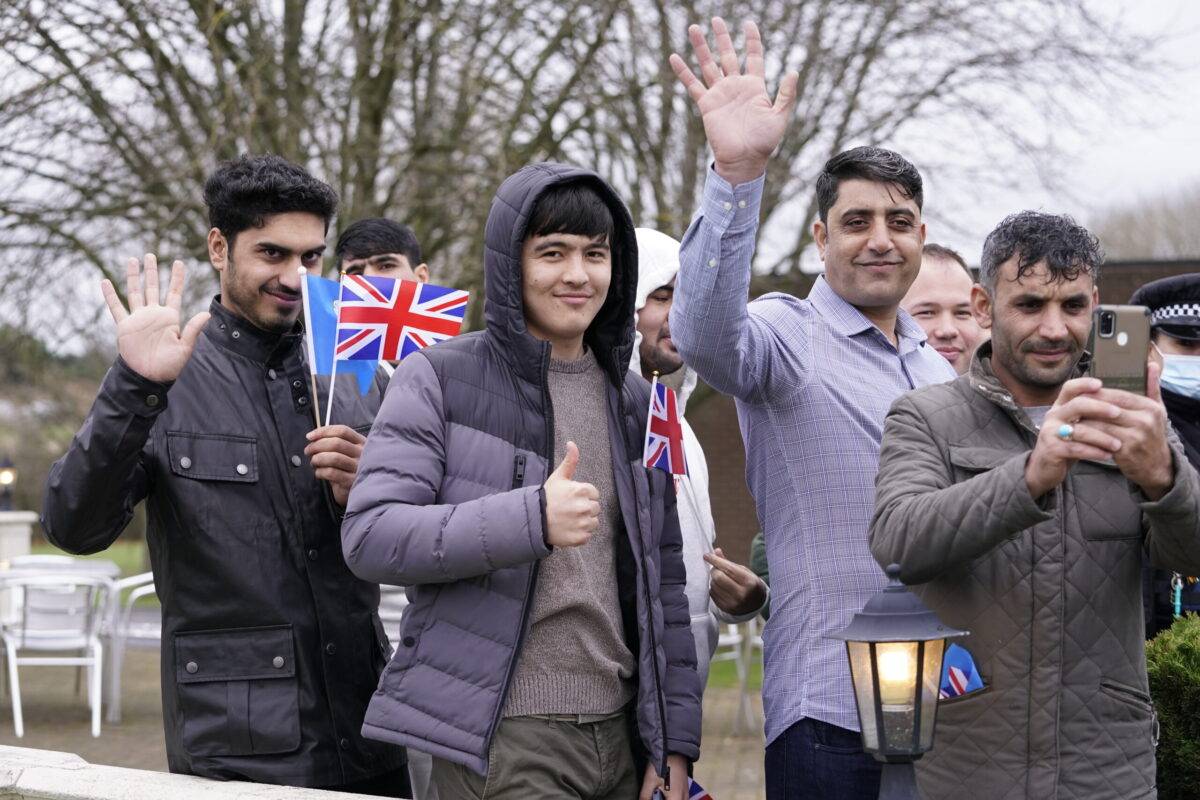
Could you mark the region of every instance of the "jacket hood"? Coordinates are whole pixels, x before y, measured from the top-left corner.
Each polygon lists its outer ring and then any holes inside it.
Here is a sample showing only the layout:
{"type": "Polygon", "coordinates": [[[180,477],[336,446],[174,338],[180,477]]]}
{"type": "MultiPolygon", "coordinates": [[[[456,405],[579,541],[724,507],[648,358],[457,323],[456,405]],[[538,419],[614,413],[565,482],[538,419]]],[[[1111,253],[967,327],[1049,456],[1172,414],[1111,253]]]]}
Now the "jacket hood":
{"type": "Polygon", "coordinates": [[[550,344],[537,339],[528,332],[524,318],[521,261],[521,251],[528,223],[537,200],[553,186],[572,181],[585,181],[598,192],[611,211],[614,223],[614,233],[611,245],[613,274],[607,298],[585,334],[584,340],[615,385],[622,385],[634,347],[634,304],[637,287],[638,259],[637,242],[630,213],[615,191],[595,173],[578,167],[548,162],[527,165],[506,179],[497,191],[486,223],[484,265],[485,287],[485,319],[488,332],[499,341],[502,355],[516,372],[532,382],[540,382],[543,359],[549,351],[550,344]]]}
{"type": "MultiPolygon", "coordinates": [[[[639,256],[638,280],[635,302],[636,312],[640,312],[645,306],[650,293],[671,281],[680,272],[679,256],[680,242],[667,235],[652,229],[638,227],[635,231],[639,256]]],[[[698,383],[697,373],[685,364],[682,384],[677,392],[677,398],[680,415],[685,412],[687,399],[698,383]]],[[[640,356],[641,334],[635,331],[630,368],[641,375],[640,356]]]]}

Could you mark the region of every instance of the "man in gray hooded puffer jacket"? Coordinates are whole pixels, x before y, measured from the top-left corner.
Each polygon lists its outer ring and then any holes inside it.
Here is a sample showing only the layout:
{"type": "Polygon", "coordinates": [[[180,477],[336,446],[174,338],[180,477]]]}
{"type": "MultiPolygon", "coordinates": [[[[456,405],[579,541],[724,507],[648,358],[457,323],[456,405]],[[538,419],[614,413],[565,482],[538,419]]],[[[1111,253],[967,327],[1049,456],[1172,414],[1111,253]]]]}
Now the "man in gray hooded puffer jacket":
{"type": "Polygon", "coordinates": [[[486,328],[411,355],[398,368],[364,450],[342,531],[346,563],[363,579],[407,586],[410,599],[396,651],[367,710],[363,734],[434,754],[434,779],[441,797],[631,797],[639,790],[645,799],[668,776],[672,799],[686,792],[686,763],[699,757],[701,688],[696,669],[673,487],[668,475],[640,464],[649,396],[647,382],[629,373],[637,276],[637,245],[629,213],[612,190],[590,171],[554,164],[535,164],[508,178],[497,192],[485,231],[486,328]]]}

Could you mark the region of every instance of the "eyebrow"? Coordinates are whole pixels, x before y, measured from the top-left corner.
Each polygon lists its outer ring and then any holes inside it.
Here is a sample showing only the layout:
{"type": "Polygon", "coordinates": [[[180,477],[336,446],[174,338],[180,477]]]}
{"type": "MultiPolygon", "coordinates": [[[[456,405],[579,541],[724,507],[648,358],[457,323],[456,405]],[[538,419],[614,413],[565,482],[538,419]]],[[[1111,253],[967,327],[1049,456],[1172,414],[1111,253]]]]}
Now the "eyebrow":
{"type": "MultiPolygon", "coordinates": [[[[876,209],[870,208],[852,208],[842,212],[839,218],[843,220],[852,216],[872,216],[876,213],[876,209]]],[[[909,208],[899,206],[889,208],[884,211],[887,217],[897,216],[902,216],[915,220],[916,214],[909,208]]]]}
{"type": "MultiPolygon", "coordinates": [[[[534,253],[540,253],[552,248],[572,248],[571,244],[565,240],[561,239],[549,239],[534,246],[534,253]]],[[[587,242],[586,248],[601,248],[607,250],[611,249],[609,243],[603,239],[598,237],[587,242]]]]}
{"type": "MultiPolygon", "coordinates": [[[[270,249],[279,251],[289,256],[296,251],[286,246],[266,241],[256,243],[255,249],[260,251],[270,249]]],[[[326,245],[322,244],[316,247],[301,251],[305,254],[322,254],[326,249],[326,245]]]]}

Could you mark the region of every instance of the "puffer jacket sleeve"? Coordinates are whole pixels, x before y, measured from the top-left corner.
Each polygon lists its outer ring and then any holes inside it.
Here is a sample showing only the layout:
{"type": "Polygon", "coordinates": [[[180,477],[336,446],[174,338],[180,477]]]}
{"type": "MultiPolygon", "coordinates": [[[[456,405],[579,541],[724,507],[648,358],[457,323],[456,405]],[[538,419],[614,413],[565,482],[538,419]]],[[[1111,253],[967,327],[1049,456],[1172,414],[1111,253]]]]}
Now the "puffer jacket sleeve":
{"type": "Polygon", "coordinates": [[[1174,468],[1174,483],[1166,495],[1154,502],[1143,502],[1141,506],[1146,534],[1146,547],[1153,566],[1192,575],[1200,574],[1200,477],[1185,455],[1181,443],[1172,430],[1169,436],[1174,468]]]}
{"type": "Polygon", "coordinates": [[[65,455],[51,466],[45,487],[41,521],[47,537],[56,546],[70,553],[89,554],[103,550],[113,543],[131,520],[135,507],[149,492],[149,475],[144,462],[146,446],[156,420],[166,408],[169,385],[149,380],[134,371],[119,358],[106,375],[88,416],[72,441],[65,455]]]}
{"type": "MultiPolygon", "coordinates": [[[[1052,508],[1044,508],[1031,496],[1023,474],[1028,453],[1023,451],[965,481],[955,483],[948,459],[915,401],[907,394],[895,402],[886,419],[876,483],[876,503],[869,535],[872,554],[882,567],[895,563],[901,566],[901,580],[908,585],[927,582],[950,570],[969,563],[1012,536],[1053,517],[1052,508]]],[[[1048,495],[1044,503],[1053,503],[1053,495],[1048,495]]]]}
{"type": "Polygon", "coordinates": [[[677,513],[675,492],[671,480],[663,480],[665,511],[660,539],[660,565],[661,573],[659,595],[663,615],[664,637],[663,646],[666,658],[665,689],[668,752],[681,755],[692,761],[698,760],[701,734],[701,703],[702,687],[697,669],[695,645],[691,629],[688,599],[686,595],[686,573],[682,552],[682,542],[677,513]]]}
{"type": "Polygon", "coordinates": [[[362,579],[383,584],[408,585],[448,582],[477,576],[544,557],[550,551],[544,541],[542,488],[537,486],[496,493],[458,504],[436,503],[446,470],[445,425],[440,382],[430,361],[420,352],[405,359],[397,370],[364,447],[341,530],[344,557],[350,569],[362,579]]]}

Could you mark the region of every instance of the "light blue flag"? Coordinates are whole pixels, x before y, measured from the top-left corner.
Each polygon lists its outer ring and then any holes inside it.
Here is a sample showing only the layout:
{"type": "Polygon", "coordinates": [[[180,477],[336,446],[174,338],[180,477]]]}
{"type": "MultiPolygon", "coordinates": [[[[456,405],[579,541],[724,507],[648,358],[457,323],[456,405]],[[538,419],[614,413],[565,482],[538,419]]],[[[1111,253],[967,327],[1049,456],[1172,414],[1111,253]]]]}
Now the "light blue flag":
{"type": "MultiPolygon", "coordinates": [[[[307,273],[304,277],[304,305],[305,327],[309,358],[310,372],[315,375],[330,375],[333,370],[335,343],[337,332],[337,319],[334,305],[339,295],[339,283],[307,273]]],[[[361,394],[368,394],[378,366],[378,360],[340,361],[337,368],[337,373],[348,373],[356,376],[361,394]]]]}

